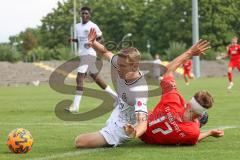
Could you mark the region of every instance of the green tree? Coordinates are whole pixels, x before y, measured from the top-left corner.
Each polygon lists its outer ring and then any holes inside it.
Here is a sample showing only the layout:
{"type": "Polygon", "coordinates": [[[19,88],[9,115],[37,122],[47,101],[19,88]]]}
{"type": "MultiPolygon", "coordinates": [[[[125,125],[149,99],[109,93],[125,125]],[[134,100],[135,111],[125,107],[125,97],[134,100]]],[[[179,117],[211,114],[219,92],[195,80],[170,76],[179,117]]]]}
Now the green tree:
{"type": "Polygon", "coordinates": [[[5,61],[14,62],[19,61],[21,56],[20,56],[19,52],[15,49],[15,46],[7,44],[0,44],[0,61],[5,61]]]}
{"type": "Polygon", "coordinates": [[[31,31],[27,30],[24,34],[23,32],[22,38],[23,36],[23,40],[22,47],[25,54],[26,52],[26,54],[30,51],[37,46],[37,39],[31,31]]]}
{"type": "Polygon", "coordinates": [[[200,33],[202,38],[209,39],[211,42],[214,49],[217,50],[223,46],[225,46],[230,43],[231,37],[234,35],[240,35],[239,32],[239,20],[237,20],[240,15],[239,10],[240,9],[236,6],[240,7],[240,2],[237,0],[227,0],[223,1],[219,0],[204,0],[199,2],[200,8],[200,33]]]}
{"type": "Polygon", "coordinates": [[[52,9],[54,10],[46,16],[41,20],[42,22],[42,24],[40,28],[41,36],[40,42],[43,47],[53,48],[59,45],[63,45],[65,46],[69,45],[68,42],[68,38],[70,37],[70,33],[71,27],[73,23],[72,12],[71,12],[73,7],[72,2],[72,0],[64,2],[58,2],[58,5],[56,9],[52,9]]]}
{"type": "Polygon", "coordinates": [[[28,61],[27,59],[27,55],[28,55],[30,51],[37,47],[37,38],[36,38],[31,30],[32,29],[27,29],[25,32],[20,35],[22,38],[22,45],[21,43],[22,48],[24,61],[28,61]]]}
{"type": "MultiPolygon", "coordinates": [[[[77,7],[79,11],[80,6],[87,6],[91,7],[93,11],[91,20],[98,24],[103,32],[104,38],[107,41],[115,41],[116,43],[120,42],[123,36],[128,33],[132,33],[134,35],[129,39],[133,40],[135,46],[142,51],[148,51],[146,46],[148,39],[151,44],[151,53],[161,52],[162,54],[169,46],[169,41],[183,42],[190,46],[192,42],[192,5],[190,0],[180,0],[176,1],[172,0],[95,0],[77,0],[77,7]]],[[[236,0],[201,0],[199,3],[199,18],[200,38],[208,39],[212,44],[213,50],[221,50],[228,44],[232,36],[235,35],[240,36],[240,32],[239,28],[240,24],[239,18],[240,14],[239,10],[240,6],[240,1],[236,0]]],[[[68,46],[67,40],[70,36],[70,31],[73,21],[73,17],[71,12],[73,5],[72,0],[69,0],[64,2],[58,3],[58,7],[42,19],[41,36],[39,44],[44,47],[53,48],[59,45],[68,46]]]]}
{"type": "Polygon", "coordinates": [[[174,58],[178,56],[186,50],[186,44],[181,42],[169,42],[169,47],[166,51],[165,49],[165,53],[166,53],[169,60],[173,60],[174,58]]]}

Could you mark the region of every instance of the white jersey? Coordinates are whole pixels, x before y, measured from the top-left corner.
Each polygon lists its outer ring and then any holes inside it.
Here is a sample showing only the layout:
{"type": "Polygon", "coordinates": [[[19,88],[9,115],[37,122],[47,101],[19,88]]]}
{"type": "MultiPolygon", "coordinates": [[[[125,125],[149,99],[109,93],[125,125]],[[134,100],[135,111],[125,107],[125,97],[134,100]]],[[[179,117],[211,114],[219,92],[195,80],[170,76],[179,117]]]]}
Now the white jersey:
{"type": "MultiPolygon", "coordinates": [[[[118,103],[115,107],[108,121],[109,122],[114,123],[118,126],[121,127],[128,123],[134,125],[136,122],[135,113],[137,112],[141,112],[147,114],[148,114],[147,108],[148,92],[148,87],[145,79],[141,72],[139,72],[141,76],[136,80],[134,82],[128,83],[125,80],[120,78],[118,74],[117,73],[116,79],[117,85],[118,103]]],[[[117,56],[113,56],[111,60],[112,68],[116,69],[117,65],[117,56]]]]}
{"type": "Polygon", "coordinates": [[[153,76],[155,77],[159,77],[160,75],[161,70],[160,67],[161,62],[162,63],[160,59],[155,59],[153,62],[153,76]]]}
{"type": "Polygon", "coordinates": [[[162,63],[160,59],[156,59],[152,62],[155,64],[161,64],[162,63]]]}
{"type": "Polygon", "coordinates": [[[96,24],[91,21],[89,21],[85,24],[79,23],[76,25],[76,32],[79,46],[78,51],[79,56],[87,55],[91,55],[96,56],[96,53],[94,49],[92,48],[88,48],[86,45],[88,41],[88,35],[90,31],[91,28],[94,28],[96,30],[97,36],[98,37],[100,37],[102,34],[101,30],[99,28],[96,24]]]}

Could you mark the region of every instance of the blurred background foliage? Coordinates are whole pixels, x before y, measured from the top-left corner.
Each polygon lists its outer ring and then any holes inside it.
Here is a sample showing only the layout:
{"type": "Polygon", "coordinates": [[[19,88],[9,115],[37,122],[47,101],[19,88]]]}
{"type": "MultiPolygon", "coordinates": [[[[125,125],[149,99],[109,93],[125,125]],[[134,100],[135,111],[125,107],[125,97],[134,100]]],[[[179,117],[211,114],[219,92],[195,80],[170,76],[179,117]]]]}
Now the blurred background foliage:
{"type": "MultiPolygon", "coordinates": [[[[161,59],[167,60],[171,60],[187,48],[192,44],[192,27],[191,0],[179,0],[177,1],[171,0],[98,0],[77,0],[77,13],[81,6],[90,6],[93,12],[91,20],[97,24],[103,32],[105,43],[111,41],[119,43],[126,34],[131,33],[132,37],[127,37],[127,40],[131,40],[134,46],[138,48],[142,53],[142,59],[151,59],[156,53],[160,54],[161,59]]],[[[71,45],[68,40],[71,36],[71,32],[73,25],[73,0],[68,0],[58,3],[58,6],[41,19],[42,24],[36,28],[28,28],[20,33],[9,38],[10,42],[0,44],[0,61],[8,61],[13,62],[21,60],[29,62],[43,60],[49,60],[53,59],[62,60],[68,59],[75,56],[72,52],[71,45]]],[[[204,56],[203,59],[215,59],[217,53],[226,52],[226,46],[230,43],[231,37],[240,35],[240,22],[239,20],[240,14],[239,10],[240,6],[240,0],[199,0],[199,20],[200,38],[209,40],[212,44],[211,55],[204,56]]],[[[78,22],[80,21],[79,15],[77,16],[78,22]]]]}

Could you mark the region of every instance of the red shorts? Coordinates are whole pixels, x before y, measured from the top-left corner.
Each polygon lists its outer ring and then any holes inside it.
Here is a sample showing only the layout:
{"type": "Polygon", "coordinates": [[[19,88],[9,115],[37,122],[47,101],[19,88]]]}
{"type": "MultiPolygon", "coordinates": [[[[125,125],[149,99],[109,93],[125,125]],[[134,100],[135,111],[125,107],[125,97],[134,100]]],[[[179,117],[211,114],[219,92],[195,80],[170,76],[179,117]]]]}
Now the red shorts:
{"type": "Polygon", "coordinates": [[[233,70],[236,66],[240,72],[240,60],[233,60],[235,61],[231,60],[230,59],[228,66],[229,67],[233,68],[233,70]]]}
{"type": "Polygon", "coordinates": [[[186,76],[190,77],[191,75],[191,70],[185,69],[184,68],[184,72],[183,75],[186,76]]]}

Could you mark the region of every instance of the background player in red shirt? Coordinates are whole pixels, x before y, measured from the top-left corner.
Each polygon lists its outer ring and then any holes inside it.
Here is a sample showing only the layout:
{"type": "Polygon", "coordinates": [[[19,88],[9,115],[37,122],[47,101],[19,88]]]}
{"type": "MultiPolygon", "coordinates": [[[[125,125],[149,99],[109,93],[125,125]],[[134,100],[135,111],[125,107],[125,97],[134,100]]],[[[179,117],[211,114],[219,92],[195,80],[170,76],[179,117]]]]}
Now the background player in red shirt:
{"type": "Polygon", "coordinates": [[[189,85],[188,77],[189,79],[193,79],[194,77],[192,73],[191,74],[192,64],[192,60],[190,59],[188,60],[187,60],[183,63],[182,67],[183,66],[184,73],[183,74],[186,86],[187,85],[189,85]]]}
{"type": "MultiPolygon", "coordinates": [[[[200,125],[198,119],[202,115],[213,105],[213,99],[211,95],[206,91],[200,91],[196,93],[190,101],[187,104],[183,98],[177,90],[175,81],[173,77],[173,72],[188,59],[193,58],[191,57],[203,54],[209,47],[209,42],[200,40],[197,44],[193,45],[190,49],[176,58],[167,66],[167,70],[163,77],[163,79],[160,84],[162,89],[162,96],[160,101],[157,105],[152,112],[149,113],[147,131],[141,136],[139,138],[146,143],[151,144],[167,144],[165,145],[174,144],[182,144],[193,145],[205,138],[209,136],[220,137],[224,135],[224,131],[218,130],[217,129],[208,131],[206,132],[200,133],[200,125]]],[[[136,138],[136,131],[132,125],[128,124],[124,128],[128,136],[136,138]]]]}
{"type": "Polygon", "coordinates": [[[232,80],[232,71],[236,66],[240,72],[240,46],[238,43],[237,45],[238,39],[237,37],[233,37],[232,40],[231,44],[227,47],[227,54],[222,57],[222,59],[227,58],[229,55],[230,61],[229,59],[228,70],[228,74],[229,84],[228,89],[231,89],[232,88],[234,84],[232,80]]]}

